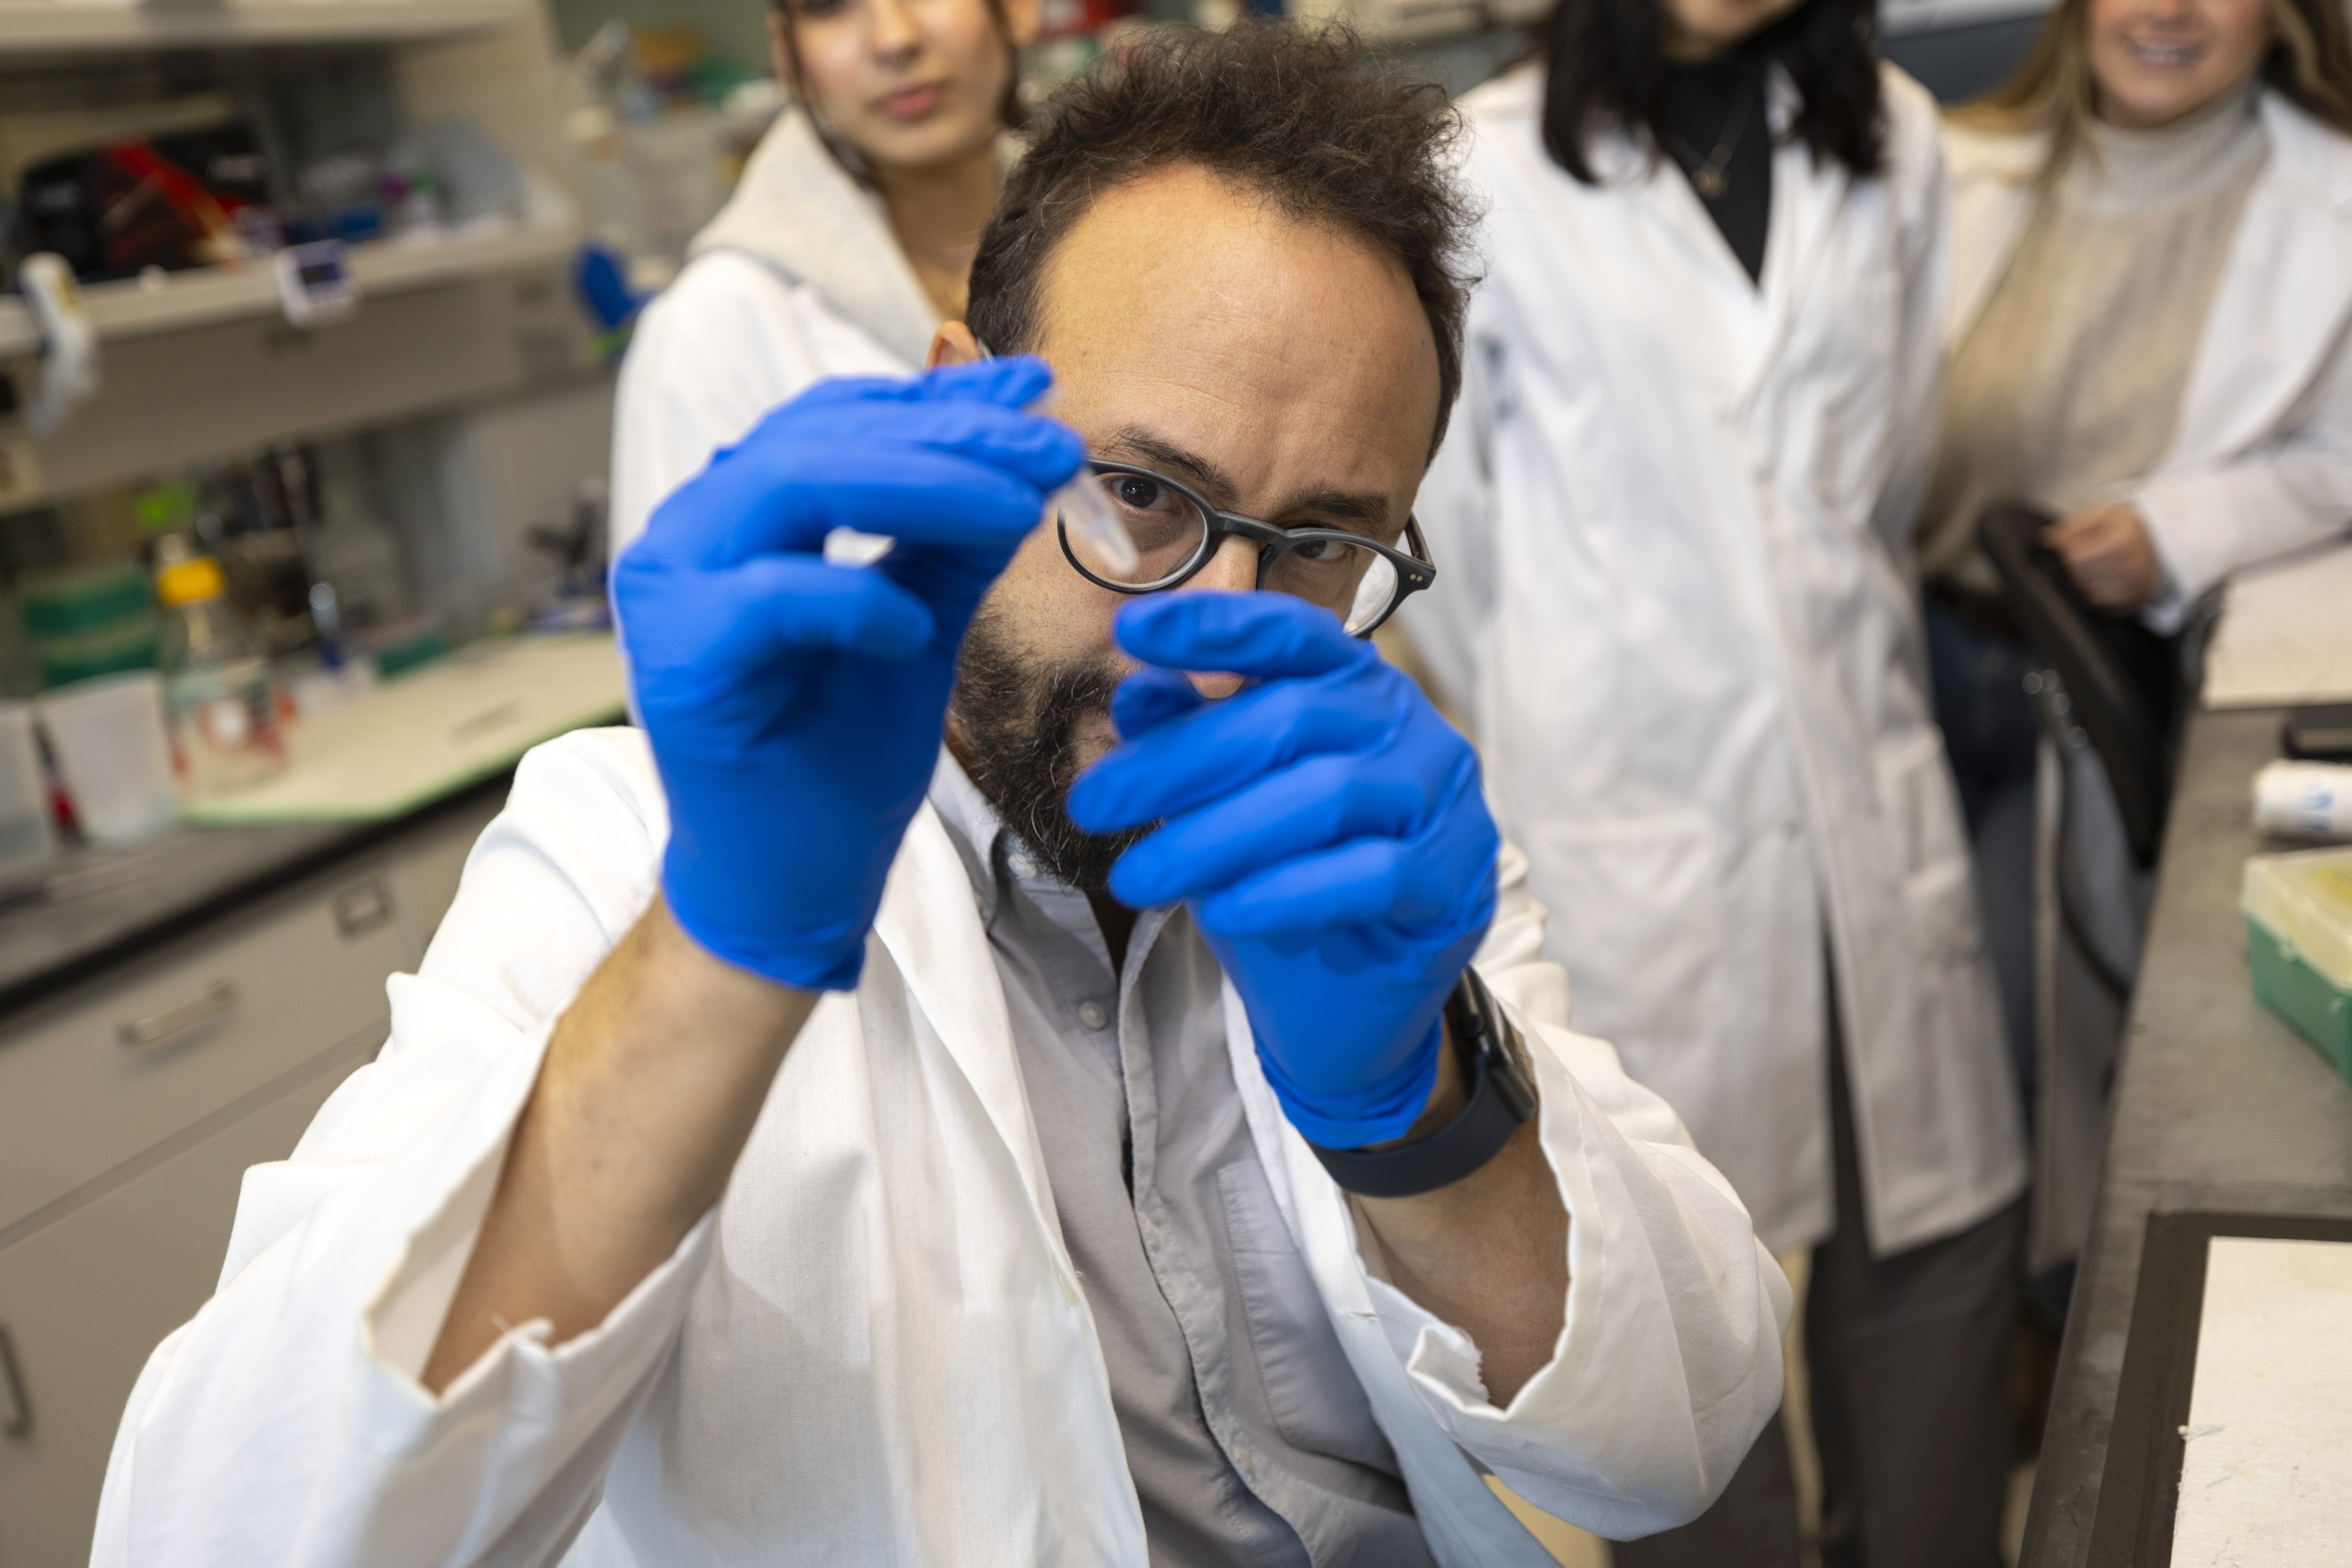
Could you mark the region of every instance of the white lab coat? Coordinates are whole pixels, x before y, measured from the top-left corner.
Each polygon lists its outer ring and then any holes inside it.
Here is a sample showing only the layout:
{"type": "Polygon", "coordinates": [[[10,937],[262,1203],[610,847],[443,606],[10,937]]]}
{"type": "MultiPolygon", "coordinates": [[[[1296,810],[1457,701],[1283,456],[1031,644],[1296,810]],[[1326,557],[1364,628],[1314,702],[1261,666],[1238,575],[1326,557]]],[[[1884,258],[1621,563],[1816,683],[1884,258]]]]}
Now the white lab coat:
{"type": "MultiPolygon", "coordinates": [[[[2271,153],[2246,199],[2203,330],[2170,447],[2147,474],[2114,490],[2142,514],[2165,570],[2168,587],[2145,616],[2158,630],[2176,630],[2198,598],[2237,569],[2336,534],[2352,523],[2352,141],[2264,88],[2258,109],[2271,153]]],[[[1945,133],[1953,182],[1952,285],[1947,329],[1955,349],[1980,315],[2023,234],[2039,195],[2033,180],[2047,144],[2040,134],[1998,134],[1951,125],[1945,133]]]]}
{"type": "MultiPolygon", "coordinates": [[[[823,1001],[785,1061],[722,1202],[599,1328],[551,1349],[543,1323],[514,1330],[436,1402],[415,1381],[445,1315],[555,1018],[654,894],[667,821],[657,774],[635,731],[571,735],[529,755],[418,974],[392,981],[394,1033],[381,1058],[336,1091],[289,1161],[248,1173],[218,1295],[157,1350],[133,1392],[112,1457],[95,1541],[94,1568],[365,1568],[378,1564],[786,1564],[1145,1566],[1145,1541],[1091,1314],[1062,1241],[993,961],[961,858],[927,805],[894,864],[858,990],[823,1001]]],[[[1555,1358],[1501,1411],[1485,1399],[1473,1343],[1365,1271],[1346,1203],[1272,1100],[1231,986],[1223,1006],[1244,1109],[1282,1214],[1396,1456],[1437,1561],[1454,1568],[1550,1563],[1481,1479],[1484,1466],[1537,1505],[1607,1535],[1634,1535],[1691,1518],[1720,1489],[1778,1403],[1790,1292],[1725,1183],[1693,1150],[1666,1104],[1623,1076],[1608,1045],[1567,1031],[1563,977],[1540,958],[1541,920],[1511,861],[1479,969],[1529,1037],[1541,1099],[1540,1134],[1570,1215],[1570,1289],[1555,1358]]]]}
{"type": "Polygon", "coordinates": [[[779,117],[756,149],[726,207],[693,241],[689,263],[671,286],[647,306],[634,332],[617,393],[612,469],[611,550],[614,555],[640,531],[654,507],[721,447],[739,441],[768,412],[824,376],[910,374],[920,367],[940,318],[900,249],[877,196],[851,178],[820,144],[804,116],[793,109],[779,117]]]}
{"type": "MultiPolygon", "coordinates": [[[[1832,1229],[1822,932],[1834,952],[1872,1246],[1884,1256],[1961,1230],[2015,1198],[2026,1177],[2022,1142],[1953,785],[1927,700],[1920,618],[1887,531],[1914,503],[1887,485],[1899,444],[1932,428],[1938,379],[1943,183],[1934,107],[1922,89],[1887,67],[1888,173],[1861,183],[1794,143],[1779,148],[1761,289],[1748,278],[1675,167],[1617,140],[1599,149],[1601,185],[1578,184],[1541,148],[1541,75],[1524,68],[1469,95],[1469,177],[1489,206],[1480,242],[1487,275],[1470,309],[1465,397],[1417,505],[1439,570],[1435,589],[1406,606],[1406,626],[1475,721],[1500,824],[1532,859],[1531,888],[1552,917],[1548,950],[1571,975],[1580,1027],[1615,1040],[1629,1072],[1674,1104],[1777,1250],[1820,1241],[1832,1229]]],[[[1786,125],[1794,92],[1775,79],[1773,121],[1786,125]]]]}

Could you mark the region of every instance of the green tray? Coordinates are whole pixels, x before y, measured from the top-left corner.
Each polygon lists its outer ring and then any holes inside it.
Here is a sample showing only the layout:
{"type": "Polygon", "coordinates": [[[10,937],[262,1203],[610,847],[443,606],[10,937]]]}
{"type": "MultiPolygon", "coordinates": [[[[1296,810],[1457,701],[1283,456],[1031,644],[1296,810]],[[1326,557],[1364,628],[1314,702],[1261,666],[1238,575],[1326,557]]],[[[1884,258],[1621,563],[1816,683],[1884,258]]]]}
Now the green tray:
{"type": "Polygon", "coordinates": [[[2352,1079],[2352,991],[2338,986],[2314,968],[2294,945],[2279,937],[2258,919],[2247,917],[2252,988],[2257,1000],[2289,1021],[2316,1047],[2343,1076],[2352,1079]]]}

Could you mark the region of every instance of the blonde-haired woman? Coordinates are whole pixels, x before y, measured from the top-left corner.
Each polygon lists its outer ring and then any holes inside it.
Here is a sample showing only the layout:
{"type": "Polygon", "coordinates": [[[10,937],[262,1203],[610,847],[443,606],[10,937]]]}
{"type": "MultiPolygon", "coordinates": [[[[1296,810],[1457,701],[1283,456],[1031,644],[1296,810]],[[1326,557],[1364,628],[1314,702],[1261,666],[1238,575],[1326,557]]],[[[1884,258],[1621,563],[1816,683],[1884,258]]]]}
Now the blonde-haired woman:
{"type": "Polygon", "coordinates": [[[2093,604],[2170,633],[2199,597],[2235,569],[2337,532],[2352,521],[2352,54],[2342,0],[2062,0],[2015,80],[1949,119],[1946,142],[1953,187],[1953,271],[1944,421],[1916,542],[1926,581],[1937,700],[1978,852],[1979,879],[2021,1082],[2032,1084],[2031,847],[2036,721],[2021,686],[2028,659],[1973,531],[1988,502],[2012,497],[2036,502],[2061,520],[2044,536],[2093,604]]]}

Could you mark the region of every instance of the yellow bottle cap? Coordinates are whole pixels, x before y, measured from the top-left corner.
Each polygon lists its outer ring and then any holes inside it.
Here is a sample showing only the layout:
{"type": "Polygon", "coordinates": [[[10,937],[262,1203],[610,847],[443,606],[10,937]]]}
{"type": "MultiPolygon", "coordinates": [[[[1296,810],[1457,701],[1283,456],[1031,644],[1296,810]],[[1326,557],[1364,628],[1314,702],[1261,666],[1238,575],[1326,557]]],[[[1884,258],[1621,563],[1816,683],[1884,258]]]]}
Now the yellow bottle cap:
{"type": "Polygon", "coordinates": [[[218,596],[226,590],[225,576],[216,561],[208,556],[196,556],[166,567],[160,574],[157,583],[158,595],[163,605],[173,606],[218,596]]]}

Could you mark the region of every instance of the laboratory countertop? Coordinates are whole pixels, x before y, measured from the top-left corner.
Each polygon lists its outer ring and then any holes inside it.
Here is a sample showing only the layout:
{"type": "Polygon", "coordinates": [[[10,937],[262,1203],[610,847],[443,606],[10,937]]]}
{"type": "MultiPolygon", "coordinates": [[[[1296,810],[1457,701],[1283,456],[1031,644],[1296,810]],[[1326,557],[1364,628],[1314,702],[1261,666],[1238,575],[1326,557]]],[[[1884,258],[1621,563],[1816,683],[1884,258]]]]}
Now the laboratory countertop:
{"type": "Polygon", "coordinates": [[[289,737],[292,767],[236,795],[193,802],[183,825],[144,845],[71,849],[22,881],[0,889],[0,1016],[14,1012],[101,970],[450,812],[504,795],[517,763],[530,747],[575,728],[614,722],[623,716],[625,679],[611,633],[587,631],[485,640],[305,721],[289,737]]]}
{"type": "Polygon", "coordinates": [[[15,1011],[173,936],[267,897],[303,877],[365,850],[442,815],[506,793],[511,773],[499,773],[404,816],[371,822],[320,822],[227,826],[178,826],[146,843],[120,847],[87,847],[70,849],[0,896],[0,1016],[15,1011]]]}
{"type": "Polygon", "coordinates": [[[2069,1568],[2087,1562],[2148,1216],[2191,1210],[2352,1217],[2352,1087],[2283,1020],[2264,1010],[2252,994],[2239,894],[2243,860],[2257,850],[2297,847],[2257,834],[2250,818],[2251,777],[2279,752],[2279,710],[2200,710],[2191,718],[2116,1093],[2111,1137],[2091,1238],[2082,1264],[2042,1447],[2022,1562],[2029,1568],[2069,1568]]]}

